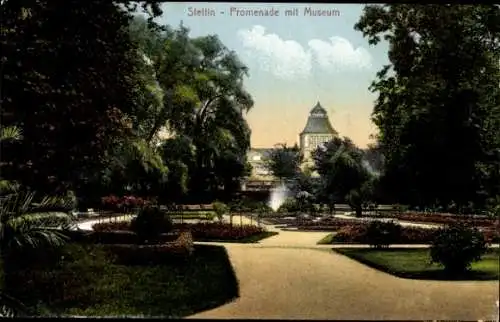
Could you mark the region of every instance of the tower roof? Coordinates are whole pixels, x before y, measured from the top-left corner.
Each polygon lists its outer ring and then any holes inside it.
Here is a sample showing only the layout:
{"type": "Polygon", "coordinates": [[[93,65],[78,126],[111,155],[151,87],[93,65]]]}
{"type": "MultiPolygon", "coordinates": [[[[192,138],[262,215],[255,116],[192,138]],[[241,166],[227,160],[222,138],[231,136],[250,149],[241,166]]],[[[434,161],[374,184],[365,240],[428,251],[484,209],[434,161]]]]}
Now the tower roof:
{"type": "Polygon", "coordinates": [[[311,109],[305,128],[300,134],[332,134],[336,135],[338,133],[333,128],[328,118],[327,111],[323,108],[319,102],[311,109]]]}

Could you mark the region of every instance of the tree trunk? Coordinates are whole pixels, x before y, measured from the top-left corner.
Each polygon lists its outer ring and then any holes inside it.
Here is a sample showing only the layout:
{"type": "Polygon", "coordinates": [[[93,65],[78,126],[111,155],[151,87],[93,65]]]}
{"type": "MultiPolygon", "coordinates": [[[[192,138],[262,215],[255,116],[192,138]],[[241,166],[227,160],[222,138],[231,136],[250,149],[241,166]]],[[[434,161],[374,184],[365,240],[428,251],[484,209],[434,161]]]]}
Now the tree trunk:
{"type": "Polygon", "coordinates": [[[358,218],[362,216],[362,207],[360,206],[356,206],[355,209],[355,216],[358,218]]]}

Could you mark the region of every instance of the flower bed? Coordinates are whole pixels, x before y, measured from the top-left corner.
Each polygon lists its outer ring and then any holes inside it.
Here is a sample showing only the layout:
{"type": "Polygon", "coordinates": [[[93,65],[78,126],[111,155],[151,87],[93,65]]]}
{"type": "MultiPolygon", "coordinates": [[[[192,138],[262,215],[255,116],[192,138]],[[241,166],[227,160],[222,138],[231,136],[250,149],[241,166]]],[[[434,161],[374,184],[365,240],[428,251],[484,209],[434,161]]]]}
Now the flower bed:
{"type": "MultiPolygon", "coordinates": [[[[398,244],[430,244],[433,240],[437,229],[422,228],[416,227],[408,227],[400,226],[401,234],[398,239],[398,244]]],[[[332,238],[332,243],[369,243],[366,237],[366,235],[368,224],[364,224],[350,225],[346,225],[337,230],[337,233],[332,238]]],[[[488,243],[498,243],[500,240],[500,233],[496,230],[488,229],[486,230],[482,230],[488,243]]]]}
{"type": "Polygon", "coordinates": [[[113,254],[117,256],[118,261],[123,264],[148,263],[160,263],[172,258],[172,255],[179,256],[190,256],[194,250],[193,238],[190,232],[186,232],[181,232],[179,236],[173,241],[157,244],[150,245],[130,244],[118,244],[108,245],[107,247],[113,254]]]}
{"type": "MultiPolygon", "coordinates": [[[[181,224],[174,224],[173,228],[177,231],[190,231],[195,241],[212,240],[238,240],[262,233],[265,231],[262,227],[251,225],[245,225],[241,226],[231,225],[227,223],[185,223],[181,224]]],[[[106,233],[112,233],[121,231],[130,234],[134,234],[128,230],[130,230],[130,222],[112,222],[108,223],[104,223],[94,224],[92,228],[97,232],[106,233]]]]}
{"type": "MultiPolygon", "coordinates": [[[[366,236],[368,225],[355,225],[351,226],[345,226],[338,230],[336,234],[333,236],[332,241],[334,243],[370,243],[366,236]]],[[[401,234],[398,243],[403,244],[426,244],[430,243],[433,239],[437,229],[429,229],[410,227],[401,227],[401,234]]]]}
{"type": "Polygon", "coordinates": [[[238,240],[258,234],[263,233],[265,230],[261,227],[252,225],[232,226],[226,223],[197,223],[195,224],[175,224],[173,228],[181,230],[188,230],[192,233],[194,240],[198,241],[209,240],[238,240]]]}
{"type": "Polygon", "coordinates": [[[447,224],[451,224],[459,222],[476,226],[477,227],[493,227],[499,223],[499,220],[496,218],[489,218],[485,216],[459,215],[453,214],[433,213],[411,212],[407,212],[403,213],[398,213],[379,215],[366,215],[363,217],[374,218],[392,218],[404,221],[424,223],[447,224]]]}
{"type": "Polygon", "coordinates": [[[318,222],[308,221],[302,221],[299,225],[295,225],[295,222],[291,225],[296,227],[300,230],[311,230],[316,231],[320,230],[327,231],[336,231],[346,226],[354,226],[352,227],[362,226],[366,225],[366,222],[346,219],[330,218],[326,218],[318,222]]]}

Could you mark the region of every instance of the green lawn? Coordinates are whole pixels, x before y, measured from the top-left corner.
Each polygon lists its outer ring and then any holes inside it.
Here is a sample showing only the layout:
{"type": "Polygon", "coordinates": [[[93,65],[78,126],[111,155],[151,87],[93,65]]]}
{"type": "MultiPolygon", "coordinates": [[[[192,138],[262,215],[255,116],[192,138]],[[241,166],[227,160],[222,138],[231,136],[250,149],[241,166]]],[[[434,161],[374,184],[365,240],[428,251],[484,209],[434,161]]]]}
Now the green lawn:
{"type": "Polygon", "coordinates": [[[58,315],[109,316],[139,315],[147,317],[155,316],[179,318],[219,306],[238,297],[238,285],[225,249],[217,246],[197,245],[194,254],[187,259],[173,258],[157,264],[125,265],[108,253],[104,246],[90,245],[85,246],[73,244],[66,246],[65,260],[50,269],[44,268],[31,269],[20,278],[22,286],[16,289],[16,297],[39,315],[49,316],[58,315]]]}
{"type": "Polygon", "coordinates": [[[235,240],[213,239],[202,239],[196,238],[195,241],[200,242],[214,242],[235,243],[258,243],[259,241],[279,234],[278,232],[274,232],[264,231],[264,232],[247,237],[241,239],[235,240]]]}
{"type": "Polygon", "coordinates": [[[335,233],[330,233],[317,242],[318,245],[326,245],[333,244],[333,238],[335,233]]]}
{"type": "Polygon", "coordinates": [[[472,269],[466,276],[454,277],[447,276],[444,272],[442,266],[435,264],[431,265],[430,260],[429,249],[412,249],[392,248],[380,250],[367,248],[358,249],[348,248],[339,248],[334,251],[356,260],[369,266],[400,277],[418,279],[449,280],[453,279],[466,280],[498,280],[499,276],[499,259],[500,251],[497,249],[491,249],[483,257],[481,261],[472,264],[472,269]]]}

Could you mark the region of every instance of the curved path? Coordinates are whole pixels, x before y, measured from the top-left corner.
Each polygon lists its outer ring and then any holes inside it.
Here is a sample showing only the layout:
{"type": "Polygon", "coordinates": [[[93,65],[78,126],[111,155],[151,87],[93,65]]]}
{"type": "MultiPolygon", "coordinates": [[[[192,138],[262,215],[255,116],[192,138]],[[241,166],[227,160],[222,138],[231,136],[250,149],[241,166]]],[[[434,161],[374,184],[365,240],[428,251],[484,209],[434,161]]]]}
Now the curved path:
{"type": "MultiPolygon", "coordinates": [[[[217,308],[194,315],[188,318],[233,319],[257,318],[296,319],[367,319],[374,320],[385,319],[418,320],[493,320],[497,318],[497,309],[495,304],[498,299],[499,285],[497,281],[470,282],[466,281],[424,281],[398,278],[368,267],[344,256],[331,251],[332,245],[316,245],[316,242],[328,234],[327,232],[311,232],[281,231],[273,226],[265,225],[269,231],[279,231],[279,235],[268,238],[256,244],[210,243],[224,246],[227,250],[238,280],[240,297],[232,302],[217,308]]],[[[83,223],[78,226],[82,229],[90,227],[93,223],[83,223]]],[[[243,225],[254,221],[248,218],[242,217],[243,225]]],[[[240,217],[236,216],[232,218],[235,225],[240,223],[240,217]]]]}
{"type": "MultiPolygon", "coordinates": [[[[240,297],[234,301],[218,308],[197,314],[189,318],[237,319],[256,318],[297,319],[357,319],[452,320],[491,320],[496,318],[495,304],[498,299],[499,283],[495,281],[467,282],[427,281],[403,279],[375,270],[339,254],[331,252],[332,245],[315,245],[328,232],[305,232],[281,231],[273,226],[265,225],[269,231],[279,231],[279,235],[263,240],[258,244],[244,244],[216,243],[226,247],[239,282],[240,297]]],[[[250,224],[250,219],[243,217],[243,224],[250,224]]],[[[240,222],[239,216],[232,219],[235,224],[240,222]]],[[[407,245],[411,247],[427,247],[427,245],[407,245]]]]}

